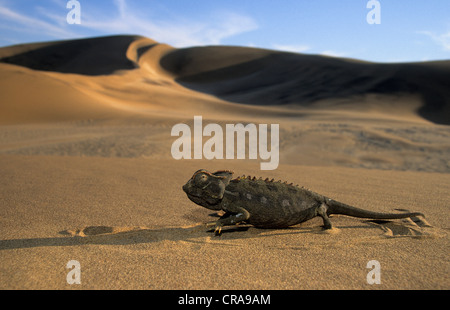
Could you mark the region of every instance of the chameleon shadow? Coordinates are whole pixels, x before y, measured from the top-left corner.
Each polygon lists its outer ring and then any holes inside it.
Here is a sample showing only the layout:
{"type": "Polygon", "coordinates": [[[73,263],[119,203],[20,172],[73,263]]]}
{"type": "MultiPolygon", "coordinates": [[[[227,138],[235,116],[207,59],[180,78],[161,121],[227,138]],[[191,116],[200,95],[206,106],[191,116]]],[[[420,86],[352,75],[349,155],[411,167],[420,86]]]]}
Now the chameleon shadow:
{"type": "MultiPolygon", "coordinates": [[[[222,231],[222,236],[214,236],[214,233],[203,224],[189,227],[176,227],[155,229],[143,228],[130,231],[113,233],[115,227],[101,226],[90,226],[81,230],[85,236],[75,235],[71,235],[67,229],[58,233],[62,235],[69,235],[60,237],[36,238],[12,239],[0,240],[0,251],[7,250],[46,247],[64,247],[90,245],[130,245],[137,244],[154,243],[167,240],[172,241],[182,241],[196,243],[200,242],[194,238],[204,238],[210,236],[219,240],[222,238],[228,240],[266,237],[270,237],[277,234],[266,235],[262,234],[276,229],[262,229],[254,228],[250,225],[244,225],[233,227],[225,227],[222,231]]],[[[292,227],[283,230],[283,234],[314,233],[316,229],[309,227],[292,227]]]]}
{"type": "Polygon", "coordinates": [[[84,236],[73,236],[69,234],[67,230],[58,232],[63,235],[70,235],[66,237],[33,238],[0,240],[0,250],[6,250],[30,248],[41,247],[55,247],[78,246],[93,244],[100,245],[126,245],[157,242],[164,240],[170,240],[175,241],[184,240],[190,238],[195,228],[175,228],[149,229],[145,228],[126,232],[110,233],[113,227],[101,226],[91,226],[83,229],[84,236]]]}
{"type": "MultiPolygon", "coordinates": [[[[280,235],[293,234],[293,235],[304,234],[310,234],[325,233],[320,226],[294,226],[282,229],[268,229],[254,228],[253,226],[245,224],[237,226],[224,227],[220,236],[214,236],[214,229],[208,229],[203,223],[198,225],[186,227],[173,227],[153,229],[147,228],[141,228],[128,231],[114,232],[114,227],[104,226],[90,226],[79,230],[77,235],[74,235],[67,230],[61,231],[59,233],[66,236],[59,237],[37,238],[12,239],[0,240],[0,251],[5,250],[21,249],[43,247],[62,247],[92,245],[127,245],[153,243],[164,241],[182,241],[196,243],[202,242],[194,239],[199,238],[211,237],[224,240],[262,238],[268,238],[280,235]],[[81,232],[83,236],[78,235],[81,232]]],[[[366,221],[366,225],[362,226],[339,226],[339,230],[349,228],[355,229],[362,228],[367,229],[368,227],[375,228],[380,225],[371,225],[371,221],[366,221]]]]}

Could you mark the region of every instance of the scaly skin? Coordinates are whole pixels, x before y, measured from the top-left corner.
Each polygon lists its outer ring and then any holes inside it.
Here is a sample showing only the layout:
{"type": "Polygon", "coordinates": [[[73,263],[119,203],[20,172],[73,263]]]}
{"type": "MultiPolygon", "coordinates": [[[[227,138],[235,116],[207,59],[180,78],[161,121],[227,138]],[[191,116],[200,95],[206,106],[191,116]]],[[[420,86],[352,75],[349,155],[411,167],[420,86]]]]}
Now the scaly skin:
{"type": "Polygon", "coordinates": [[[244,222],[260,228],[286,228],[307,221],[319,215],[323,220],[323,229],[331,229],[332,225],[329,218],[330,214],[340,214],[359,218],[382,219],[398,219],[424,215],[419,212],[396,214],[373,212],[353,207],[336,201],[301,187],[266,179],[265,180],[248,177],[240,177],[232,179],[233,171],[218,171],[214,173],[202,169],[197,171],[183,187],[189,199],[195,203],[209,209],[218,211],[222,210],[226,212],[218,221],[208,224],[214,227],[215,235],[220,235],[223,226],[240,224],[244,222]]]}

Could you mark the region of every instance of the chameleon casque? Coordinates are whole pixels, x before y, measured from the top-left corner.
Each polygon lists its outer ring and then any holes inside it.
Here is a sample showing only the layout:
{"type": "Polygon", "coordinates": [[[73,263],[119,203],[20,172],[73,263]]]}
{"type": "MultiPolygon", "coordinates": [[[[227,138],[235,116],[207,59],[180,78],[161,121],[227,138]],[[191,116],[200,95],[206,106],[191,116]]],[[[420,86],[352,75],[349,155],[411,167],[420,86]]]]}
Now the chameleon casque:
{"type": "Polygon", "coordinates": [[[286,228],[307,221],[319,215],[323,220],[323,229],[331,229],[332,225],[329,218],[330,214],[338,214],[360,218],[379,219],[398,219],[424,215],[418,212],[394,214],[373,212],[353,207],[326,197],[304,188],[281,182],[267,179],[263,180],[244,176],[232,179],[233,172],[225,170],[212,173],[206,170],[202,169],[195,172],[191,178],[182,188],[190,200],[199,205],[208,209],[218,211],[222,210],[226,213],[217,221],[209,224],[214,227],[215,234],[220,235],[223,226],[234,225],[241,223],[247,223],[259,228],[286,228]]]}

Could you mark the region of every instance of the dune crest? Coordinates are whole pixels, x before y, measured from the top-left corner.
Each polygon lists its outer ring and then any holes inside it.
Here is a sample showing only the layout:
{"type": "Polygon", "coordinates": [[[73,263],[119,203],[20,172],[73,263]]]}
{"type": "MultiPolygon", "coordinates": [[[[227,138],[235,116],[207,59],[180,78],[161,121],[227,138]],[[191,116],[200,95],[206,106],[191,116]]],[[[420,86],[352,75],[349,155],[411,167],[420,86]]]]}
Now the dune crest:
{"type": "MultiPolygon", "coordinates": [[[[141,36],[112,36],[95,38],[20,45],[0,48],[0,72],[8,76],[18,74],[17,70],[7,64],[28,68],[31,72],[22,70],[21,74],[36,76],[45,73],[90,95],[93,100],[107,102],[119,97],[129,98],[125,105],[139,104],[139,109],[124,109],[137,116],[148,115],[157,112],[152,105],[156,102],[158,112],[177,117],[172,105],[179,106],[175,101],[188,101],[191,108],[205,109],[213,116],[212,110],[224,112],[228,110],[252,116],[257,110],[262,115],[268,106],[289,114],[299,109],[303,111],[326,111],[335,110],[371,112],[375,106],[379,113],[401,115],[405,113],[436,123],[450,124],[450,67],[448,61],[424,63],[383,64],[313,55],[306,55],[245,47],[211,46],[176,49],[141,36]],[[236,103],[248,105],[245,107],[236,107],[236,103]],[[169,99],[160,99],[160,94],[169,99]],[[149,109],[140,103],[147,103],[149,109]]],[[[11,101],[27,104],[15,97],[9,93],[9,102],[3,103],[3,109],[8,112],[11,101]]],[[[63,89],[49,82],[48,91],[63,89]]],[[[47,97],[46,101],[61,101],[58,96],[47,97]]],[[[92,118],[100,117],[95,112],[96,104],[91,104],[93,109],[92,118]]],[[[35,101],[43,100],[41,94],[34,94],[35,101]]],[[[2,91],[8,92],[8,84],[2,83],[2,91]]],[[[45,91],[46,85],[44,81],[38,87],[45,91]]],[[[14,122],[15,118],[11,115],[8,122],[14,122]]],[[[118,112],[112,106],[112,113],[118,112]]]]}

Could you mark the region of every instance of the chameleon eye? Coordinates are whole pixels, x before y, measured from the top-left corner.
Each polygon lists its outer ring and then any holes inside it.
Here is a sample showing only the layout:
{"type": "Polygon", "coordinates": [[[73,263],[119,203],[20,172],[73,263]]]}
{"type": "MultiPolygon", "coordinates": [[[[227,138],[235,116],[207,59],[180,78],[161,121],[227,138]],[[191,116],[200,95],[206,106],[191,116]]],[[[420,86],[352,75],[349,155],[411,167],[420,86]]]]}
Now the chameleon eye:
{"type": "Polygon", "coordinates": [[[196,182],[201,183],[203,183],[207,181],[208,180],[208,176],[205,174],[200,174],[198,175],[197,175],[195,179],[196,179],[196,182]]]}

